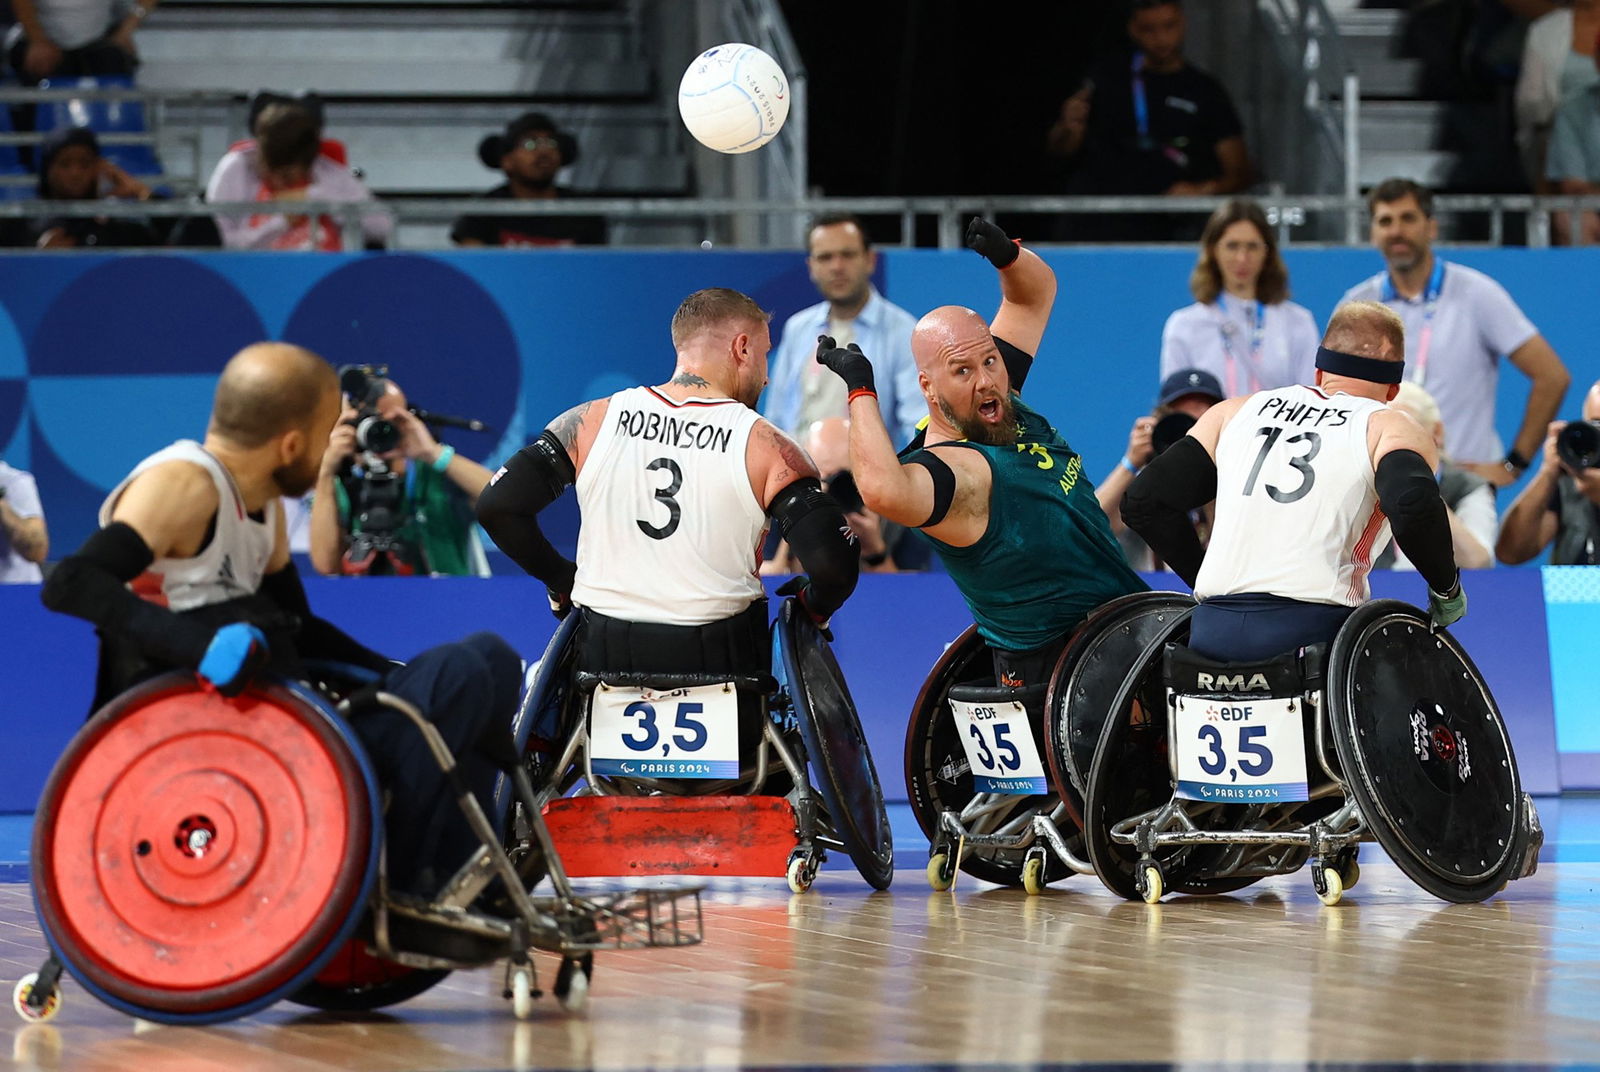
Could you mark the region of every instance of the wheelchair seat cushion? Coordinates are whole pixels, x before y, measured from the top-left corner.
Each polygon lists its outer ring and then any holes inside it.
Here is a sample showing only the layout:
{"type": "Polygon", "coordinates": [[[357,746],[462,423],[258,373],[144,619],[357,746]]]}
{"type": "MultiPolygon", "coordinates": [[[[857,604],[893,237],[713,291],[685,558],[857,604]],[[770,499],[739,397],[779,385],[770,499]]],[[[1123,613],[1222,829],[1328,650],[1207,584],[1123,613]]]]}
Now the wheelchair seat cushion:
{"type": "Polygon", "coordinates": [[[1253,662],[1225,662],[1209,659],[1180,644],[1167,644],[1163,653],[1163,672],[1167,687],[1177,694],[1222,699],[1274,698],[1296,696],[1322,687],[1328,645],[1315,645],[1287,652],[1268,660],[1253,662]]]}

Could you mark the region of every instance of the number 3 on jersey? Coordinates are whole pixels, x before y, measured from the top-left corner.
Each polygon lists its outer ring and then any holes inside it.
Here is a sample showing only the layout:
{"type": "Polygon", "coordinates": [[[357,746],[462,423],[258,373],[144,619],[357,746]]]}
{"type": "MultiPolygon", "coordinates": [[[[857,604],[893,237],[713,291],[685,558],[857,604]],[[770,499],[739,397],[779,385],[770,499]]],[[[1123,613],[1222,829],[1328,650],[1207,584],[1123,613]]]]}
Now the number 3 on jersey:
{"type": "Polygon", "coordinates": [[[646,465],[646,471],[664,470],[670,475],[669,483],[654,491],[654,498],[667,508],[669,517],[664,525],[658,526],[644,519],[638,519],[636,523],[641,531],[652,539],[663,540],[671,536],[679,527],[682,517],[682,509],[675,496],[683,486],[683,472],[677,462],[667,457],[658,457],[646,465]]]}

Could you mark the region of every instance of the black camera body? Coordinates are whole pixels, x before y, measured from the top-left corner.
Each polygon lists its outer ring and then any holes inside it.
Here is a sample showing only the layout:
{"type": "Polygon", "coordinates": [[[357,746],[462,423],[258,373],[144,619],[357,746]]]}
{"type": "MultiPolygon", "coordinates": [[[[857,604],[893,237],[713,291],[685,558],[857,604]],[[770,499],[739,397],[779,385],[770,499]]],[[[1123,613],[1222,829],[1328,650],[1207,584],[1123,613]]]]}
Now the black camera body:
{"type": "Polygon", "coordinates": [[[346,365],[339,370],[341,388],[358,412],[355,421],[357,446],[361,451],[379,455],[392,449],[399,444],[400,434],[394,423],[380,416],[377,410],[377,403],[389,385],[387,365],[346,365]]]}
{"type": "Polygon", "coordinates": [[[1600,421],[1577,420],[1568,423],[1557,435],[1556,447],[1559,458],[1573,470],[1600,468],[1600,421]]]}

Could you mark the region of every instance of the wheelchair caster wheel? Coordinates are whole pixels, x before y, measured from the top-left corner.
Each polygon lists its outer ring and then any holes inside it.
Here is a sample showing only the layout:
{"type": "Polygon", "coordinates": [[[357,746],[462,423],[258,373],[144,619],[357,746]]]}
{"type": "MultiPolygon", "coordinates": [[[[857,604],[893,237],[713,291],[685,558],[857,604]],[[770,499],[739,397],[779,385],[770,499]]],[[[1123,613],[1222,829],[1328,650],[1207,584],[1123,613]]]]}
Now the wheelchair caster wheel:
{"type": "Polygon", "coordinates": [[[1044,878],[1044,860],[1041,856],[1030,854],[1024,861],[1021,878],[1023,888],[1028,895],[1035,896],[1041,893],[1045,887],[1044,878]]]}
{"type": "Polygon", "coordinates": [[[804,893],[810,888],[814,881],[817,871],[817,864],[813,857],[801,854],[797,854],[790,859],[786,875],[789,887],[793,893],[804,893]]]}
{"type": "Polygon", "coordinates": [[[558,970],[552,991],[564,1009],[569,1012],[580,1012],[586,1005],[589,992],[592,960],[589,956],[578,958],[564,958],[558,970]]]}
{"type": "Polygon", "coordinates": [[[519,1020],[526,1020],[532,1017],[534,1005],[532,971],[527,966],[520,966],[513,969],[511,977],[511,998],[514,1017],[519,1020]]]}
{"type": "Polygon", "coordinates": [[[1324,905],[1331,906],[1338,904],[1342,897],[1344,886],[1340,876],[1340,872],[1331,867],[1320,866],[1316,874],[1321,876],[1321,881],[1314,883],[1318,897],[1324,905]]]}
{"type": "Polygon", "coordinates": [[[53,1019],[61,1007],[62,999],[59,987],[52,990],[38,1007],[28,1003],[39,977],[38,972],[30,972],[17,981],[13,991],[13,1007],[21,1018],[29,1022],[42,1023],[53,1019]]]}
{"type": "Polygon", "coordinates": [[[1360,869],[1357,861],[1353,855],[1348,860],[1341,862],[1338,872],[1343,889],[1347,891],[1356,886],[1360,877],[1360,869]]]}
{"type": "Polygon", "coordinates": [[[1159,866],[1153,863],[1142,863],[1139,869],[1136,885],[1137,889],[1145,903],[1153,905],[1160,901],[1164,893],[1164,880],[1159,866]]]}
{"type": "Polygon", "coordinates": [[[926,874],[929,885],[933,890],[941,892],[951,889],[954,879],[954,865],[948,853],[940,852],[932,855],[926,869],[926,874]]]}

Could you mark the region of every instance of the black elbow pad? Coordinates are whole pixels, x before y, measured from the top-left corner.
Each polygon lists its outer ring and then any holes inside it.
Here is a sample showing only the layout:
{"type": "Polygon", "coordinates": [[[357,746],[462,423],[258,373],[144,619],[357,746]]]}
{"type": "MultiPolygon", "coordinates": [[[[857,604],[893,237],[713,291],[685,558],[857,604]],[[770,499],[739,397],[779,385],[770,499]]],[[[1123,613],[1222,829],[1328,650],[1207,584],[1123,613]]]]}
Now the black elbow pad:
{"type": "Polygon", "coordinates": [[[536,514],[558,498],[575,480],[575,466],[561,441],[547,429],[534,442],[516,452],[494,476],[480,495],[475,510],[478,522],[488,529],[504,519],[520,514],[536,514]]]}
{"type": "Polygon", "coordinates": [[[826,621],[852,593],[859,578],[860,554],[838,502],[823,491],[815,478],[803,478],[788,485],[774,497],[766,512],[778,523],[781,533],[809,576],[810,582],[801,593],[801,601],[817,621],[826,621]]]}

